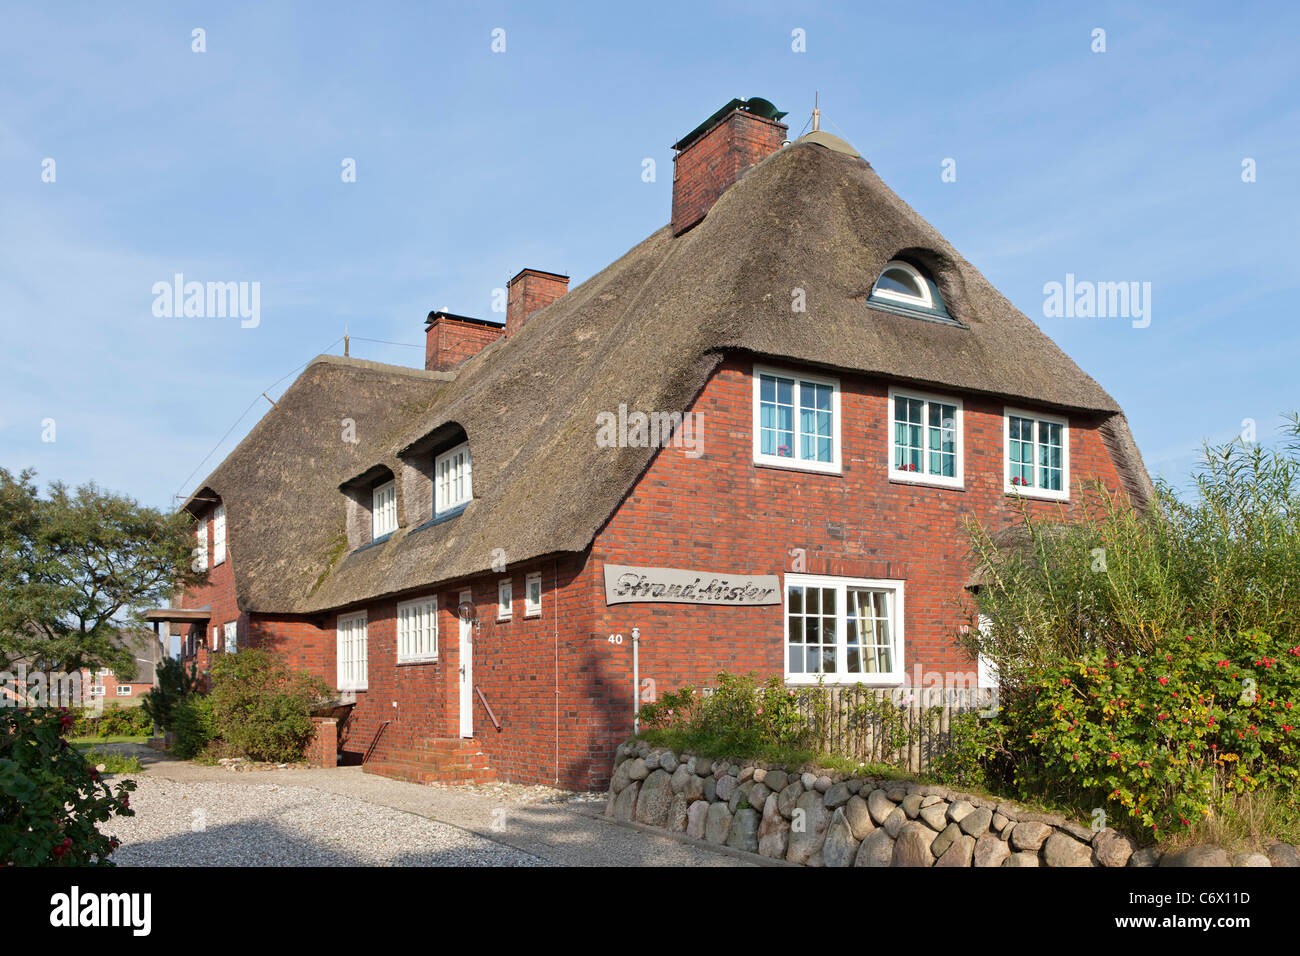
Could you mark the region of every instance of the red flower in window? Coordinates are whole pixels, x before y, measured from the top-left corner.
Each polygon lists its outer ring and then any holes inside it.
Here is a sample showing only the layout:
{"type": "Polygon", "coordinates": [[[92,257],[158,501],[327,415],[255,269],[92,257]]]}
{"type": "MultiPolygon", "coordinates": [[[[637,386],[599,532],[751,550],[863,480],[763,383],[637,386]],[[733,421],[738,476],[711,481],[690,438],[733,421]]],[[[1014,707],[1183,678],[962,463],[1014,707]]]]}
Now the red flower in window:
{"type": "Polygon", "coordinates": [[[777,451],[777,457],[790,457],[791,453],[789,446],[783,444],[778,446],[777,451]]]}

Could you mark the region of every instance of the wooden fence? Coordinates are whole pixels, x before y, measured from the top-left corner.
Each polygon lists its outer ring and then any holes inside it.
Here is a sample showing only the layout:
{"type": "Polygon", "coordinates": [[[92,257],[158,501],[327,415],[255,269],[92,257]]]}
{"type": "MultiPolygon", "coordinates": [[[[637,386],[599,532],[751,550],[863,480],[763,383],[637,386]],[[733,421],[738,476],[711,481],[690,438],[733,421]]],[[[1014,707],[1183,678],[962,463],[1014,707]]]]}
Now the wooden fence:
{"type": "Polygon", "coordinates": [[[855,687],[811,688],[800,695],[799,711],[813,731],[817,750],[864,762],[886,763],[916,773],[927,769],[931,760],[947,743],[952,718],[965,711],[984,711],[994,705],[990,691],[975,689],[896,690],[855,687]]]}

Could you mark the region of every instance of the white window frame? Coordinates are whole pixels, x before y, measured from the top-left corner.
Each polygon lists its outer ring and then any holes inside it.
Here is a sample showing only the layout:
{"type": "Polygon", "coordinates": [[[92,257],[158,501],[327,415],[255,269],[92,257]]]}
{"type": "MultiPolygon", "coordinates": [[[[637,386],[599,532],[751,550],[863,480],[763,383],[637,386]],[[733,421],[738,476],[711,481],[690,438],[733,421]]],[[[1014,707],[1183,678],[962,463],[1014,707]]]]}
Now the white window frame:
{"type": "Polygon", "coordinates": [[[1070,458],[1069,453],[1070,433],[1068,419],[1045,413],[1004,406],[1003,421],[1003,432],[1004,442],[1002,454],[1004,481],[1004,493],[1027,497],[1063,501],[1069,500],[1070,477],[1070,458]],[[1012,416],[1034,421],[1034,465],[1035,481],[1039,478],[1038,450],[1041,446],[1038,439],[1038,426],[1041,421],[1060,425],[1062,430],[1062,486],[1060,490],[1046,489],[1035,486],[1012,485],[1010,455],[1010,425],[1012,416]]]}
{"type": "Polygon", "coordinates": [[[904,653],[905,583],[902,579],[875,579],[787,573],[783,585],[782,652],[785,682],[794,685],[815,685],[820,681],[830,684],[862,684],[868,686],[900,686],[906,677],[904,653]],[[837,640],[835,673],[803,673],[790,671],[789,615],[789,590],[791,586],[837,588],[836,603],[837,640]],[[867,673],[851,673],[847,671],[847,591],[850,587],[889,591],[892,595],[890,606],[891,670],[887,672],[867,673]]]}
{"type": "Polygon", "coordinates": [[[372,540],[377,540],[396,531],[398,526],[396,492],[396,481],[394,479],[373,487],[371,495],[372,540]]]}
{"type": "Polygon", "coordinates": [[[133,695],[133,687],[129,684],[119,684],[116,688],[116,696],[121,697],[128,697],[133,695]]]}
{"type": "Polygon", "coordinates": [[[503,621],[512,619],[513,613],[513,583],[511,579],[507,578],[498,580],[498,608],[497,621],[503,621]]]}
{"type": "Polygon", "coordinates": [[[224,503],[214,508],[212,525],[213,529],[212,564],[214,568],[226,561],[226,513],[224,503]]]}
{"type": "Polygon", "coordinates": [[[436,595],[398,603],[396,607],[397,658],[398,664],[434,662],[438,660],[438,601],[436,595]]]}
{"type": "Polygon", "coordinates": [[[543,595],[542,588],[542,576],[540,572],[527,574],[525,584],[525,618],[537,617],[541,615],[543,595]],[[533,587],[536,583],[537,598],[535,603],[532,598],[533,587]]]}
{"type": "Polygon", "coordinates": [[[339,615],[336,624],[336,684],[339,691],[365,691],[368,687],[368,653],[367,612],[362,611],[339,615]]]}
{"type": "Polygon", "coordinates": [[[472,462],[468,440],[436,456],[434,463],[434,492],[435,516],[446,513],[469,503],[473,499],[472,478],[472,462]],[[451,489],[459,479],[455,472],[450,473],[448,480],[444,483],[441,474],[443,464],[463,453],[464,458],[463,467],[463,493],[457,497],[452,496],[451,489]]]}
{"type": "Polygon", "coordinates": [[[752,373],[752,442],[754,463],[793,470],[835,474],[842,473],[842,438],[841,392],[839,379],[755,364],[752,373]],[[831,387],[832,443],[832,459],[828,462],[802,459],[793,454],[789,457],[763,454],[762,449],[761,383],[764,375],[793,380],[793,452],[797,452],[800,444],[799,415],[802,382],[831,387]]]}
{"type": "Polygon", "coordinates": [[[870,294],[873,298],[916,308],[931,310],[935,308],[929,283],[919,270],[907,262],[899,260],[891,260],[881,270],[870,294]],[[903,271],[911,277],[921,291],[921,295],[915,296],[889,289],[879,288],[879,283],[886,273],[893,270],[903,271]]]}
{"type": "Polygon", "coordinates": [[[91,684],[89,690],[89,695],[93,697],[96,696],[105,696],[105,686],[102,684],[91,684]]]}
{"type": "Polygon", "coordinates": [[[891,388],[888,392],[888,430],[887,467],[890,480],[955,488],[964,488],[964,413],[962,399],[904,388],[891,388]],[[929,411],[931,404],[952,405],[956,409],[954,422],[955,444],[954,476],[934,475],[927,472],[913,472],[899,469],[895,466],[897,446],[896,423],[896,401],[900,398],[924,401],[922,424],[923,431],[922,464],[928,468],[929,460],[929,411]]]}
{"type": "Polygon", "coordinates": [[[198,521],[196,529],[196,539],[198,543],[195,563],[197,571],[206,571],[209,566],[208,535],[208,519],[204,518],[198,521]]]}
{"type": "Polygon", "coordinates": [[[222,651],[225,653],[236,653],[238,650],[238,620],[226,622],[223,626],[222,641],[222,651]]]}

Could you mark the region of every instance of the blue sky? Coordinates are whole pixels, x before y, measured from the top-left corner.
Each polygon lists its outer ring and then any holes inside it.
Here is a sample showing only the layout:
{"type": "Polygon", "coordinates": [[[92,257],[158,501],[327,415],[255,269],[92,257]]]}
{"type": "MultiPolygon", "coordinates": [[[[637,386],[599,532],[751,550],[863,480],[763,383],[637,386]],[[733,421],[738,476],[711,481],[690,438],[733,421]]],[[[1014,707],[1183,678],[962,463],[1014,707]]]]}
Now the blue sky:
{"type": "Polygon", "coordinates": [[[909,4],[884,14],[866,4],[288,4],[24,5],[7,11],[0,56],[0,466],[37,468],[40,481],[96,482],[167,507],[222,459],[292,379],[285,377],[351,329],[353,356],[419,366],[420,349],[358,341],[356,337],[422,344],[424,316],[434,307],[491,318],[491,293],[525,265],[569,274],[580,283],[669,219],[672,143],[732,97],[764,96],[788,112],[792,139],[806,123],[819,90],[825,128],[850,140],[893,188],[1124,405],[1151,473],[1183,483],[1203,440],[1228,440],[1252,417],[1266,438],[1284,411],[1298,407],[1295,239],[1300,203],[1300,101],[1295,56],[1300,14],[1294,5],[1183,4],[1164,12],[1130,5],[909,4]],[[1123,318],[1043,318],[1043,286],[1070,273],[1087,280],[1151,282],[1151,325],[1139,329],[1123,318]],[[260,325],[243,329],[238,319],[154,317],[152,286],[180,272],[191,280],[260,282],[260,325]],[[357,182],[340,181],[343,158],[356,159],[357,182]],[[1242,159],[1256,160],[1257,182],[1242,182],[1242,159]],[[659,163],[656,182],[641,180],[645,157],[659,163]],[[206,31],[206,53],[191,51],[193,29],[206,31]],[[956,160],[956,182],[940,180],[944,159],[956,160]],[[1092,52],[1094,28],[1105,29],[1106,53],[1092,52]],[[806,53],[792,50],[792,31],[805,31],[806,53]],[[490,49],[496,28],[505,30],[505,53],[490,49]],[[42,182],[44,159],[55,160],[55,182],[42,182]]]}

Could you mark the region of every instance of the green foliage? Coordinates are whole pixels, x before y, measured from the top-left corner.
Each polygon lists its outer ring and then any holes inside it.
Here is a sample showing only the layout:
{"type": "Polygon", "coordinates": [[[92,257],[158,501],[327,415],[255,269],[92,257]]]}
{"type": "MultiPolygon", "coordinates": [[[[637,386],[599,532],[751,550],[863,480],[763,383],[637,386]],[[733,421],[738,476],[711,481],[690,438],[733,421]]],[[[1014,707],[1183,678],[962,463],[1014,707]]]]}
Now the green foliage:
{"type": "Polygon", "coordinates": [[[773,749],[807,749],[815,740],[814,731],[800,713],[800,705],[810,696],[807,691],[788,690],[777,676],[760,685],[754,676],[740,676],[723,672],[718,675],[716,688],[708,696],[698,696],[690,684],[665,694],[655,703],[643,705],[639,714],[641,722],[650,730],[672,731],[685,747],[700,751],[739,757],[755,756],[773,749]]]}
{"type": "Polygon", "coordinates": [[[215,715],[214,702],[210,696],[196,694],[187,697],[176,706],[172,715],[172,727],[175,737],[171,752],[180,759],[192,759],[200,755],[212,740],[219,738],[220,734],[215,715]]]}
{"type": "Polygon", "coordinates": [[[212,690],[210,694],[216,726],[222,739],[251,759],[279,762],[300,760],[314,732],[309,713],[331,693],[328,685],[317,676],[288,667],[286,663],[263,649],[249,648],[238,653],[216,656],[211,669],[212,690]]]}
{"type": "MultiPolygon", "coordinates": [[[[152,732],[153,722],[143,703],[135,707],[122,707],[115,705],[105,705],[102,714],[96,715],[93,711],[83,710],[76,717],[72,732],[75,737],[95,737],[138,736],[147,735],[152,732]]],[[[147,695],[143,700],[148,701],[147,695]]]]}
{"type": "Polygon", "coordinates": [[[29,711],[7,708],[0,710],[0,865],[37,866],[112,865],[109,858],[119,841],[100,833],[97,826],[116,816],[130,816],[129,793],[136,787],[130,779],[120,782],[115,789],[101,781],[93,765],[64,739],[64,734],[72,725],[75,717],[63,711],[45,708],[29,711]]]}
{"type": "Polygon", "coordinates": [[[191,568],[192,519],[186,512],[168,513],[141,506],[131,498],[102,491],[91,483],[72,491],[59,482],[50,484],[46,498],[40,497],[30,470],[15,475],[0,467],[0,590],[6,597],[0,604],[0,666],[22,658],[34,663],[32,669],[73,672],[83,667],[110,667],[125,681],[136,674],[134,654],[117,640],[119,629],[145,609],[165,601],[176,588],[193,586],[207,577],[191,568]]]}
{"type": "Polygon", "coordinates": [[[1210,631],[1157,640],[1150,653],[1113,657],[1100,650],[1046,669],[1029,682],[1013,707],[1004,708],[1000,722],[1005,734],[1005,757],[997,766],[1003,777],[1026,794],[1049,793],[1063,796],[1080,808],[1104,807],[1113,825],[1155,838],[1225,812],[1232,798],[1264,787],[1284,798],[1294,813],[1300,782],[1300,645],[1251,631],[1226,642],[1210,631]]]}
{"type": "Polygon", "coordinates": [[[193,663],[187,672],[179,660],[167,657],[158,664],[156,672],[156,685],[143,700],[141,708],[154,723],[166,730],[172,730],[173,712],[177,706],[197,692],[201,682],[193,663]]]}
{"type": "Polygon", "coordinates": [[[109,774],[133,773],[143,771],[143,766],[138,756],[132,755],[126,755],[106,749],[90,748],[82,752],[86,762],[93,767],[104,767],[103,772],[109,774]]]}
{"type": "Polygon", "coordinates": [[[1195,479],[1196,497],[1186,501],[1162,483],[1150,508],[1137,511],[1099,486],[1081,488],[1079,513],[1047,519],[1021,510],[1021,540],[998,539],[977,524],[968,525],[972,550],[988,581],[977,596],[978,610],[989,625],[971,631],[966,644],[997,664],[1004,680],[1013,685],[1043,667],[1099,649],[1111,655],[1149,653],[1163,635],[1205,629],[1223,639],[1253,629],[1276,635],[1300,632],[1300,421],[1292,416],[1276,448],[1237,441],[1206,450],[1195,479]]]}
{"type": "Polygon", "coordinates": [[[942,748],[930,760],[929,773],[939,783],[967,790],[986,790],[990,788],[986,768],[1000,748],[1000,727],[996,722],[982,718],[977,711],[965,711],[951,717],[949,725],[949,732],[942,748]]]}

